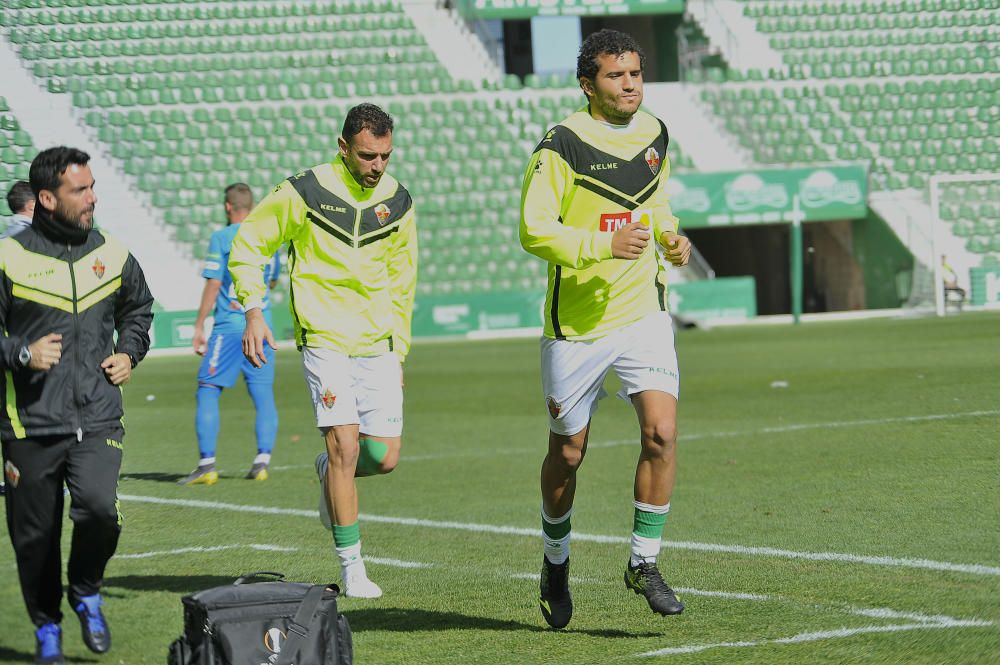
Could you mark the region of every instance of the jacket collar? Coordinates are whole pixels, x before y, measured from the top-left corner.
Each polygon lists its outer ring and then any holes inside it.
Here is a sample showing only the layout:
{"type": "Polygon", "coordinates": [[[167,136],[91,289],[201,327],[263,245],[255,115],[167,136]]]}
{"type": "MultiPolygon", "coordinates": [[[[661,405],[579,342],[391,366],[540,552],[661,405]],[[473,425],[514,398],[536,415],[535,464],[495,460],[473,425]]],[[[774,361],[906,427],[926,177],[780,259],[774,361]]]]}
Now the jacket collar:
{"type": "Polygon", "coordinates": [[[347,188],[352,197],[356,200],[361,201],[368,199],[379,185],[374,188],[368,188],[358,183],[347,167],[342,156],[338,153],[332,163],[332,167],[334,172],[347,188]]]}
{"type": "Polygon", "coordinates": [[[37,205],[32,220],[32,228],[38,229],[41,234],[54,242],[62,244],[81,245],[88,239],[91,230],[84,230],[71,224],[57,220],[43,206],[37,205]]]}

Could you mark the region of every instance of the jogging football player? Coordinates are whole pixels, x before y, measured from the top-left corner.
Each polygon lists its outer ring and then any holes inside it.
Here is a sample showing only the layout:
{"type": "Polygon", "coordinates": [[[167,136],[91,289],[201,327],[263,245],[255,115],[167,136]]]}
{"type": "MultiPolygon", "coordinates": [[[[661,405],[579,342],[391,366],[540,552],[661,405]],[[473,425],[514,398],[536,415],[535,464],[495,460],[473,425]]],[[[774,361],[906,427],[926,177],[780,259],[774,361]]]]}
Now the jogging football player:
{"type": "Polygon", "coordinates": [[[235,280],[237,297],[247,312],[243,352],[256,366],[267,362],[265,347],[275,342],[260,309],[263,287],[260,274],[269,257],[284,242],[288,242],[290,293],[298,348],[302,351],[306,379],[312,396],[317,424],[325,439],[326,449],[315,461],[323,489],[321,520],[331,527],[347,596],[375,598],[383,591],[368,579],[362,557],[355,477],[387,473],[394,469],[399,457],[403,419],[402,364],[410,345],[410,329],[417,270],[417,236],[412,202],[408,191],[385,171],[392,151],[393,119],[374,104],[362,104],[349,110],[338,143],[340,152],[333,161],[298,173],[280,184],[251,213],[235,238],[229,266],[235,280]]]}
{"type": "Polygon", "coordinates": [[[578,470],[586,452],[589,430],[607,372],[613,368],[624,386],[618,396],[633,403],[641,430],[641,448],[634,481],[634,519],[629,560],[624,575],[626,587],[644,596],[654,613],[679,614],[685,608],[662,577],[656,563],[675,478],[678,371],[671,320],[666,307],[666,260],[679,267],[686,264],[691,250],[687,239],[679,234],[666,197],[668,133],[661,120],[639,109],[643,96],[643,52],[629,34],[603,29],[584,40],[578,58],[577,75],[588,104],[546,133],[529,161],[523,184],[520,238],[523,248],[549,263],[544,332],[541,344],[542,381],[550,428],[548,451],[541,468],[542,518],[544,549],[539,601],[544,620],[555,629],[569,624],[573,608],[568,582],[572,507],[578,470]]]}
{"type": "MultiPolygon", "coordinates": [[[[220,425],[219,401],[223,389],[232,387],[241,373],[254,405],[257,453],[245,478],[263,482],[269,478],[268,469],[278,427],[278,417],[273,390],[275,367],[273,349],[266,349],[269,361],[264,367],[255,367],[242,354],[242,339],[245,323],[242,309],[237,300],[227,265],[232,243],[240,225],[253,208],[253,194],[246,183],[233,183],[224,190],[224,207],[228,225],[212,234],[202,276],[206,279],[196,320],[192,344],[194,351],[204,357],[198,372],[198,387],[196,395],[196,429],[200,459],[197,468],[179,483],[184,485],[213,484],[219,480],[215,465],[216,446],[220,425]],[[204,324],[210,310],[214,312],[214,321],[210,338],[205,335],[204,324]]],[[[262,303],[263,315],[270,326],[269,291],[276,285],[280,266],[280,258],[277,252],[266,267],[263,281],[266,286],[262,303]]]]}

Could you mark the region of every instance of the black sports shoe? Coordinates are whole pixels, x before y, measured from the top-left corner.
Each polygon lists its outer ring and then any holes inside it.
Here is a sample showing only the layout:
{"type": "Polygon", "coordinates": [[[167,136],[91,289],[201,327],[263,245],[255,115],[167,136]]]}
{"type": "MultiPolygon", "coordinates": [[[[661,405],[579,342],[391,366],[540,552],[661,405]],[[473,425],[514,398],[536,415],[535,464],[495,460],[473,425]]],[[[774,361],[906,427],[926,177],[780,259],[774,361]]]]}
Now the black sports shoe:
{"type": "Polygon", "coordinates": [[[81,597],[71,600],[71,605],[81,621],[82,637],[85,644],[93,653],[105,653],[111,648],[111,634],[106,620],[101,609],[103,602],[99,594],[81,597]]]}
{"type": "Polygon", "coordinates": [[[545,620],[552,628],[561,629],[568,624],[572,616],[573,605],[568,583],[569,558],[562,564],[552,564],[543,554],[543,564],[540,579],[540,598],[539,602],[542,614],[545,620]]]}
{"type": "Polygon", "coordinates": [[[624,579],[626,587],[633,590],[636,594],[643,595],[654,612],[663,615],[674,615],[682,613],[685,606],[676,596],[674,592],[664,580],[654,562],[643,562],[633,568],[629,562],[624,575],[624,579]]]}

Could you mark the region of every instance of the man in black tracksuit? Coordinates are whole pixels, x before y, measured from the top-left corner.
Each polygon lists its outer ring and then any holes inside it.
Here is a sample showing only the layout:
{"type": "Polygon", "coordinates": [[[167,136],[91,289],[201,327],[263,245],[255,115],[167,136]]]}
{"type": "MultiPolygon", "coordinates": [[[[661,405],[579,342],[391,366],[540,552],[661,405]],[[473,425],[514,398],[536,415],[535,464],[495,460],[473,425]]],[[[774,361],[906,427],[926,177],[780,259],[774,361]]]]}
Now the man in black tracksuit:
{"type": "Polygon", "coordinates": [[[70,604],[81,620],[85,644],[99,654],[110,649],[110,633],[101,609],[100,589],[106,565],[116,549],[122,521],[116,494],[122,455],[123,409],[121,388],[148,350],[153,300],[139,264],[123,245],[92,227],[96,199],[87,153],[60,146],[39,153],[30,167],[30,182],[37,200],[31,228],[0,242],[0,367],[6,375],[6,406],[0,413],[0,435],[7,486],[6,503],[7,525],[15,551],[23,596],[36,630],[36,663],[62,663],[60,622],[62,593],[60,541],[64,482],[71,495],[70,517],[75,524],[67,572],[70,604]]]}

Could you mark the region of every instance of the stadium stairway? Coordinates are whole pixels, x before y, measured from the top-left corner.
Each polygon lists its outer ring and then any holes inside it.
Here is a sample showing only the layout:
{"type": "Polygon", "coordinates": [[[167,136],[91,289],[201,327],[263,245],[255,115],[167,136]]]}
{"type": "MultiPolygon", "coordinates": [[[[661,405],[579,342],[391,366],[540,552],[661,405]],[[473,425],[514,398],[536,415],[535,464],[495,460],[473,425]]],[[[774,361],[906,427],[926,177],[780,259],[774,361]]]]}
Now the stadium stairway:
{"type": "Polygon", "coordinates": [[[401,7],[422,35],[440,63],[445,67],[453,79],[457,81],[463,80],[477,82],[490,81],[499,82],[503,75],[498,66],[488,54],[481,40],[471,31],[463,18],[453,9],[446,9],[431,0],[401,0],[401,7]]]}
{"type": "Polygon", "coordinates": [[[782,68],[783,64],[781,56],[769,43],[768,39],[757,31],[753,21],[745,17],[743,4],[735,0],[687,0],[687,11],[700,25],[711,42],[718,47],[724,58],[731,63],[739,63],[740,68],[764,71],[782,68]]]}
{"type": "Polygon", "coordinates": [[[715,114],[707,113],[696,97],[697,88],[678,83],[649,83],[644,88],[644,105],[653,113],[665,121],[672,143],[676,141],[685,144],[685,153],[693,164],[695,170],[704,172],[740,170],[748,167],[751,163],[745,152],[737,148],[738,144],[728,139],[713,120],[715,114]]]}
{"type": "Polygon", "coordinates": [[[37,140],[39,150],[61,144],[79,148],[90,154],[99,201],[95,216],[96,222],[125,244],[141,264],[152,292],[160,305],[166,309],[185,309],[195,302],[202,286],[199,266],[183,248],[175,244],[164,225],[161,211],[152,206],[149,196],[140,192],[133,179],[124,174],[106,152],[107,146],[102,146],[84,131],[82,119],[78,119],[68,96],[48,94],[23,67],[10,42],[0,39],[0,71],[4,72],[4,90],[8,105],[25,130],[37,140]]]}

